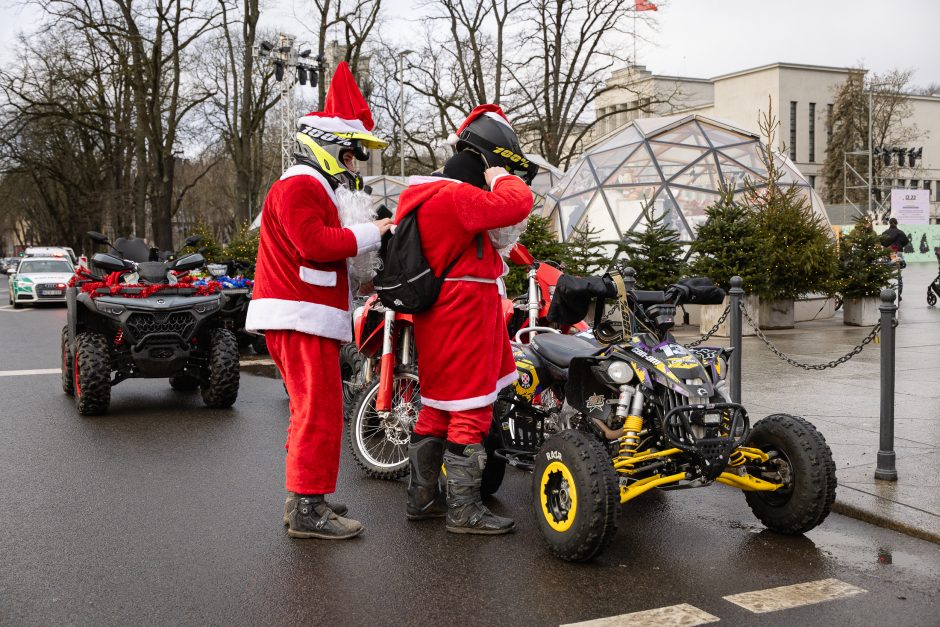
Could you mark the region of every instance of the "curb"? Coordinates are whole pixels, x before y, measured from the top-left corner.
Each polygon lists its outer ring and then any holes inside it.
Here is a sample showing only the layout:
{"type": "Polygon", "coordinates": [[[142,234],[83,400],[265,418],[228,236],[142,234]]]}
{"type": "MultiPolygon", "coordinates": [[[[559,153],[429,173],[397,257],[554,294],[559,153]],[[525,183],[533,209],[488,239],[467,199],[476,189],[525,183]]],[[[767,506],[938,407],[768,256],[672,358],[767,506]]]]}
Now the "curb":
{"type": "Polygon", "coordinates": [[[906,535],[937,544],[940,544],[940,533],[925,529],[876,513],[864,508],[836,500],[831,508],[833,512],[877,526],[902,533],[906,535]]]}
{"type": "Polygon", "coordinates": [[[241,373],[270,378],[277,379],[281,378],[280,372],[272,359],[264,358],[259,359],[242,359],[240,362],[240,369],[241,373]]]}

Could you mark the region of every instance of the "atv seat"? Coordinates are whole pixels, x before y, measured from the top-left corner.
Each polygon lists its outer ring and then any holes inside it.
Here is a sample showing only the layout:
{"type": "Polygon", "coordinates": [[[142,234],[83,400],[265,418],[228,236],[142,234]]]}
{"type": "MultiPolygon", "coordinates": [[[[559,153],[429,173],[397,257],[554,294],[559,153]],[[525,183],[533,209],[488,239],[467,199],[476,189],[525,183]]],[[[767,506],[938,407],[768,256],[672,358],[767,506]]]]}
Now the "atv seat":
{"type": "Polygon", "coordinates": [[[530,345],[540,355],[557,366],[567,368],[573,358],[592,356],[603,348],[584,339],[574,336],[555,333],[542,333],[533,338],[530,345]]]}

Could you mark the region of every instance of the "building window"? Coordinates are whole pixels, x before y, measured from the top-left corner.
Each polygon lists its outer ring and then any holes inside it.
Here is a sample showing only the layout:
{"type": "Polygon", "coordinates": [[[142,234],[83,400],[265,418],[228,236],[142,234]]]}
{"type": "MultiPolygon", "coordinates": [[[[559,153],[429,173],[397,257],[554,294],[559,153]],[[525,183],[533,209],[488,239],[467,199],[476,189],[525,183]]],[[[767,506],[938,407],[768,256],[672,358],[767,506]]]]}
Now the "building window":
{"type": "Polygon", "coordinates": [[[831,142],[833,131],[833,104],[827,104],[827,146],[831,142]]]}
{"type": "Polygon", "coordinates": [[[809,132],[808,147],[809,155],[808,159],[810,163],[815,162],[815,110],[816,106],[815,103],[809,103],[809,126],[808,128],[809,132]]]}
{"type": "Polygon", "coordinates": [[[790,101],[790,138],[789,155],[791,160],[795,162],[797,159],[797,101],[790,101]]]}
{"type": "Polygon", "coordinates": [[[816,187],[816,176],[814,175],[810,175],[809,177],[809,181],[811,188],[815,189],[816,187]]]}
{"type": "Polygon", "coordinates": [[[917,189],[919,185],[919,180],[913,179],[910,182],[910,186],[909,184],[910,189],[917,189]]]}

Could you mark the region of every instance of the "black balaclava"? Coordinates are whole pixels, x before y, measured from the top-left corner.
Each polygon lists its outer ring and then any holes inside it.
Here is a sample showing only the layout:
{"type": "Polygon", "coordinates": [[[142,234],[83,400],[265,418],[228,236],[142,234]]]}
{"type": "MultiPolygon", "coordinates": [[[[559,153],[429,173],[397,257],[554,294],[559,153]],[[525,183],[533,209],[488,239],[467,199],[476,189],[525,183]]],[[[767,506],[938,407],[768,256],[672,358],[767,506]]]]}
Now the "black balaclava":
{"type": "Polygon", "coordinates": [[[486,184],[484,174],[483,174],[486,167],[481,156],[473,152],[465,150],[457,153],[445,162],[443,169],[443,176],[471,184],[482,189],[486,189],[486,184]]]}

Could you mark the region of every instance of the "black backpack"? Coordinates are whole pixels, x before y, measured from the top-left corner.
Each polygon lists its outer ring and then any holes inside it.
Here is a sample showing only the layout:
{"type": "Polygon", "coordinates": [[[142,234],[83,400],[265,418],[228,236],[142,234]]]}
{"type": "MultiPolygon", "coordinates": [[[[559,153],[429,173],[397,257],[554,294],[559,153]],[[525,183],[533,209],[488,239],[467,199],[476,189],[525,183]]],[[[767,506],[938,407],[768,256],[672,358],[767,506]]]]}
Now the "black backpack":
{"type": "Polygon", "coordinates": [[[415,314],[428,310],[437,300],[444,280],[461,255],[449,263],[440,276],[436,276],[432,270],[423,253],[417,219],[418,206],[397,224],[394,234],[382,246],[381,257],[384,265],[374,280],[374,287],[382,303],[388,308],[400,313],[415,314]]]}

